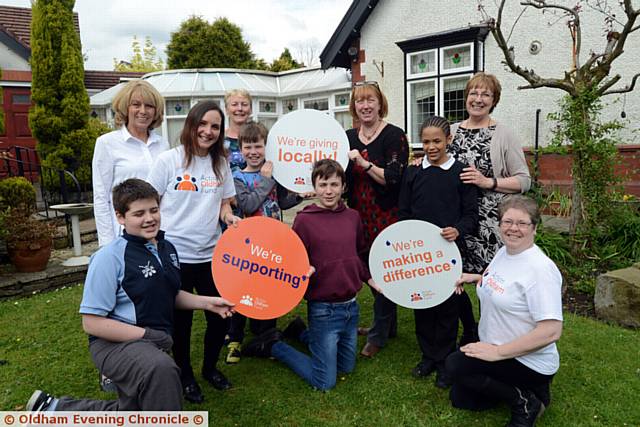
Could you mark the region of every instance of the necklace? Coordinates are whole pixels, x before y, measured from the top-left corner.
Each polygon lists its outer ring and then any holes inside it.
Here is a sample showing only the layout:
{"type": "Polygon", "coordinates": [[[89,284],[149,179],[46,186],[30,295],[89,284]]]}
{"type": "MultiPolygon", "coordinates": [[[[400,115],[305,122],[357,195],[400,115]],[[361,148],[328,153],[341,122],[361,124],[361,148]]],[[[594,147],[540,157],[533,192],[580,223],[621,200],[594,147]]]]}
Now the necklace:
{"type": "Polygon", "coordinates": [[[378,131],[378,130],[382,124],[383,120],[379,120],[377,125],[372,133],[368,135],[366,133],[364,130],[364,126],[361,127],[361,132],[362,136],[366,139],[367,142],[371,142],[372,138],[375,136],[378,131]]]}

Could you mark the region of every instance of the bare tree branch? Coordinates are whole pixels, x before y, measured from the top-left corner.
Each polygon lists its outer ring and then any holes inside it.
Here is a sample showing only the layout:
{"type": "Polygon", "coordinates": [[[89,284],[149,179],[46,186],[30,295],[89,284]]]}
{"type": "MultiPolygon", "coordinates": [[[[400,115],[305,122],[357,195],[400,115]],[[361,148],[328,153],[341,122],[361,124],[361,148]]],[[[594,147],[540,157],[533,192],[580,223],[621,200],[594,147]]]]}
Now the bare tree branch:
{"type": "Polygon", "coordinates": [[[520,13],[514,22],[514,23],[506,40],[507,44],[508,43],[518,22],[527,10],[527,9],[526,5],[521,11],[520,13]]]}
{"type": "Polygon", "coordinates": [[[509,48],[502,32],[502,18],[506,0],[501,0],[500,4],[498,7],[497,19],[489,24],[490,30],[499,47],[502,51],[505,59],[503,62],[511,71],[519,75],[526,80],[530,85],[522,87],[525,88],[551,87],[561,89],[571,94],[575,94],[575,88],[569,79],[565,75],[565,79],[542,78],[530,70],[523,68],[516,64],[513,57],[509,52],[509,48]]]}
{"type": "Polygon", "coordinates": [[[590,1],[586,0],[585,3],[589,8],[603,15],[609,19],[613,22],[615,22],[619,25],[624,27],[624,23],[617,19],[612,12],[610,6],[609,8],[608,2],[604,2],[604,7],[601,1],[596,1],[596,6],[592,5],[590,1]]]}
{"type": "Polygon", "coordinates": [[[639,74],[634,75],[631,81],[631,83],[623,88],[619,89],[606,91],[602,92],[602,95],[606,95],[620,93],[624,93],[633,91],[637,80],[640,76],[640,72],[639,74]]]}
{"type": "Polygon", "coordinates": [[[522,5],[529,5],[539,9],[556,9],[564,11],[568,15],[572,17],[569,23],[569,27],[572,32],[572,37],[574,37],[574,46],[575,46],[573,54],[574,62],[576,68],[580,68],[580,63],[579,58],[581,50],[581,32],[580,17],[577,9],[561,5],[548,3],[544,0],[528,0],[519,2],[522,5]]]}

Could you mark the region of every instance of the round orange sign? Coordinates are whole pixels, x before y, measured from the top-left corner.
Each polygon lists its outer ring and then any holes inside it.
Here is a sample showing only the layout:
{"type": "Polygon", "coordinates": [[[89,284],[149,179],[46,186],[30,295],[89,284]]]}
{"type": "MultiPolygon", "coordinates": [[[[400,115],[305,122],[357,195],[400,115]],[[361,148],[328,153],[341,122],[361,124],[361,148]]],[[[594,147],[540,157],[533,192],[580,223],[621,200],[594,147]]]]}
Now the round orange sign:
{"type": "Polygon", "coordinates": [[[212,275],[221,296],[234,304],[237,312],[253,319],[271,319],[279,317],[291,311],[300,301],[304,295],[309,281],[307,275],[310,265],[305,247],[294,231],[287,225],[274,219],[263,217],[252,217],[241,220],[237,227],[229,227],[220,238],[214,250],[212,260],[212,275]]]}

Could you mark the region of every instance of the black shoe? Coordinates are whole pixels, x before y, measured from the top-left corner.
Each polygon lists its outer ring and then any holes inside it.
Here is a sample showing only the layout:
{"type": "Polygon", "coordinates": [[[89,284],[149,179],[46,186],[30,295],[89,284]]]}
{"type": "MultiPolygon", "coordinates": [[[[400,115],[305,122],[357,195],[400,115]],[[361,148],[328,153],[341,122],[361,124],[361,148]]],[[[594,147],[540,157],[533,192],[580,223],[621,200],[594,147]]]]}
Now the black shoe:
{"type": "Polygon", "coordinates": [[[204,397],[200,388],[198,384],[195,381],[188,384],[183,387],[183,395],[186,400],[193,403],[199,404],[204,402],[204,397]]]}
{"type": "Polygon", "coordinates": [[[298,316],[296,316],[283,331],[282,334],[283,337],[292,340],[299,340],[301,335],[306,329],[307,327],[303,320],[298,316]]]}
{"type": "Polygon", "coordinates": [[[57,400],[54,396],[40,390],[36,390],[32,395],[29,400],[25,408],[26,411],[32,411],[36,412],[47,411],[50,406],[57,400]]]}
{"type": "Polygon", "coordinates": [[[243,346],[242,353],[243,356],[256,357],[262,357],[266,358],[271,357],[271,348],[276,342],[282,339],[283,335],[280,331],[275,328],[272,328],[262,333],[253,339],[247,344],[243,346]]]}
{"type": "Polygon", "coordinates": [[[431,361],[422,361],[415,366],[412,371],[412,375],[417,378],[423,378],[428,376],[436,369],[435,364],[431,361]]]}
{"type": "Polygon", "coordinates": [[[516,389],[519,394],[518,402],[511,408],[511,419],[507,426],[508,427],[530,427],[534,426],[537,418],[543,413],[545,408],[541,401],[531,392],[527,390],[521,390],[516,387],[516,389]]]}
{"type": "Polygon", "coordinates": [[[203,378],[209,382],[215,389],[222,391],[232,388],[231,382],[218,370],[214,368],[214,370],[209,373],[202,372],[203,378]]]}
{"type": "Polygon", "coordinates": [[[453,381],[449,374],[448,374],[444,368],[438,368],[436,371],[436,377],[435,384],[438,388],[445,389],[450,387],[453,383],[453,381]]]}

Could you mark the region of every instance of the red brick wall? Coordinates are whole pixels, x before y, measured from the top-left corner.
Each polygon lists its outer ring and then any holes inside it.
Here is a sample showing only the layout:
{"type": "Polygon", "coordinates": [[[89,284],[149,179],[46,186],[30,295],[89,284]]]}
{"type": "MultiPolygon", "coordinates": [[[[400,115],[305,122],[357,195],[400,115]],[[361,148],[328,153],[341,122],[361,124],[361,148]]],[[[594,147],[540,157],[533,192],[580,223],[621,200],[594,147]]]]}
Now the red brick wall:
{"type": "MultiPolygon", "coordinates": [[[[546,187],[555,187],[569,192],[572,184],[571,171],[571,159],[570,155],[549,154],[540,154],[539,159],[539,182],[546,187]]],[[[617,174],[624,177],[624,189],[625,193],[634,195],[640,198],[640,145],[624,145],[618,146],[621,162],[617,174]]],[[[533,154],[531,150],[527,148],[525,154],[533,176],[533,170],[532,166],[533,154]]]]}

